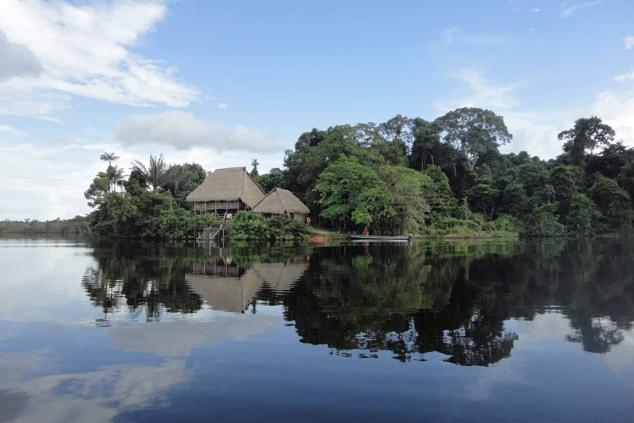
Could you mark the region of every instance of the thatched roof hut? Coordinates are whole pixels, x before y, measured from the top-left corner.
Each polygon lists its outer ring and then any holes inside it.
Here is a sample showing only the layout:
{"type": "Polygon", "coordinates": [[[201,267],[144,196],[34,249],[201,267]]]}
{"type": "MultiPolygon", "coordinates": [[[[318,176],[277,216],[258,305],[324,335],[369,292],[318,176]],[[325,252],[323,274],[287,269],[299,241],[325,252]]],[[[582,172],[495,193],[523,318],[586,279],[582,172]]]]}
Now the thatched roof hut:
{"type": "Polygon", "coordinates": [[[261,200],[253,209],[253,211],[268,215],[276,214],[277,215],[283,215],[296,218],[301,220],[310,213],[309,209],[302,201],[289,191],[281,188],[275,188],[265,196],[261,200]]]}
{"type": "Polygon", "coordinates": [[[231,168],[217,169],[213,172],[208,173],[207,177],[203,183],[195,189],[186,197],[186,202],[192,203],[194,212],[212,213],[233,212],[240,210],[251,210],[264,197],[264,193],[260,187],[247,171],[245,167],[235,167],[231,168]]]}

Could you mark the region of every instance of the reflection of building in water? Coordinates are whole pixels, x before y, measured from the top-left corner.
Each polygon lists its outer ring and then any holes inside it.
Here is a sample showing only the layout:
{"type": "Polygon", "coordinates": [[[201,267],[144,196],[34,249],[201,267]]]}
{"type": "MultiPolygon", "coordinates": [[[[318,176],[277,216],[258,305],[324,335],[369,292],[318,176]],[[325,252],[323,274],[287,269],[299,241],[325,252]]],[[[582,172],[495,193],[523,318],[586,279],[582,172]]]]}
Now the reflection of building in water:
{"type": "Polygon", "coordinates": [[[309,266],[306,262],[300,262],[298,263],[259,263],[254,265],[252,269],[263,282],[272,290],[280,292],[289,291],[293,286],[302,276],[309,266]]]}
{"type": "Polygon", "coordinates": [[[281,292],[290,290],[308,268],[308,264],[304,262],[294,263],[258,263],[247,269],[225,263],[210,263],[198,264],[193,267],[193,272],[184,276],[191,289],[204,299],[207,304],[213,309],[233,312],[242,312],[247,309],[254,299],[259,290],[266,286],[275,291],[281,292]]]}

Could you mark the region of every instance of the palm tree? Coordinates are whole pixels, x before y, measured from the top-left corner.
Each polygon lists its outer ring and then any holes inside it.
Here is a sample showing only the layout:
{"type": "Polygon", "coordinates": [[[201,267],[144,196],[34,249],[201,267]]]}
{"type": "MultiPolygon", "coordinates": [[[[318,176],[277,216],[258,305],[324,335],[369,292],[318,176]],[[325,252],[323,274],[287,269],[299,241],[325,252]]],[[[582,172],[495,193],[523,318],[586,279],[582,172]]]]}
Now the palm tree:
{"type": "Polygon", "coordinates": [[[117,160],[120,158],[113,152],[111,153],[104,153],[100,156],[100,160],[109,162],[108,163],[109,167],[112,166],[112,162],[117,160]]]}
{"type": "Polygon", "coordinates": [[[132,170],[135,170],[143,174],[152,186],[153,191],[157,191],[160,186],[164,184],[167,167],[162,154],[158,157],[151,155],[150,156],[149,166],[146,168],[144,164],[137,160],[132,163],[132,170]]]}
{"type": "Polygon", "coordinates": [[[117,187],[121,185],[125,176],[124,169],[117,166],[109,166],[106,173],[106,177],[108,178],[110,185],[110,191],[117,187]]]}

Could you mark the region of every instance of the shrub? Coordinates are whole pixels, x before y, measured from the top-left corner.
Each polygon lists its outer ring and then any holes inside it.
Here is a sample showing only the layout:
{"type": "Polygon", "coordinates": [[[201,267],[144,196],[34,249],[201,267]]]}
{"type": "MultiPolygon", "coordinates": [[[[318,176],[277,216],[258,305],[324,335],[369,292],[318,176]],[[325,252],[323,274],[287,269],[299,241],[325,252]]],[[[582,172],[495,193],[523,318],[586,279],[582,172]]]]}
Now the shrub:
{"type": "Polygon", "coordinates": [[[263,215],[251,212],[241,211],[236,214],[230,223],[229,230],[229,236],[232,241],[268,242],[299,243],[305,241],[308,231],[308,226],[302,222],[292,219],[286,219],[276,216],[267,219],[263,215]]]}

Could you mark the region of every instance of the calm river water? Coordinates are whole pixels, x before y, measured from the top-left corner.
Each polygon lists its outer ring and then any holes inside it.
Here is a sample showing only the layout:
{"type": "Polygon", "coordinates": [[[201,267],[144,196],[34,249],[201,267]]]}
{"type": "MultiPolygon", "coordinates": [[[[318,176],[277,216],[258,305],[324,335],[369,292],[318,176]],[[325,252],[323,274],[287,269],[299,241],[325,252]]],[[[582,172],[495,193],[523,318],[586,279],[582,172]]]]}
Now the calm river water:
{"type": "Polygon", "coordinates": [[[2,239],[0,245],[0,421],[32,422],[167,421],[429,421],[587,422],[634,421],[634,242],[603,241],[583,242],[559,241],[429,242],[406,245],[386,244],[331,246],[300,249],[220,249],[174,244],[91,243],[82,241],[2,239]]]}

